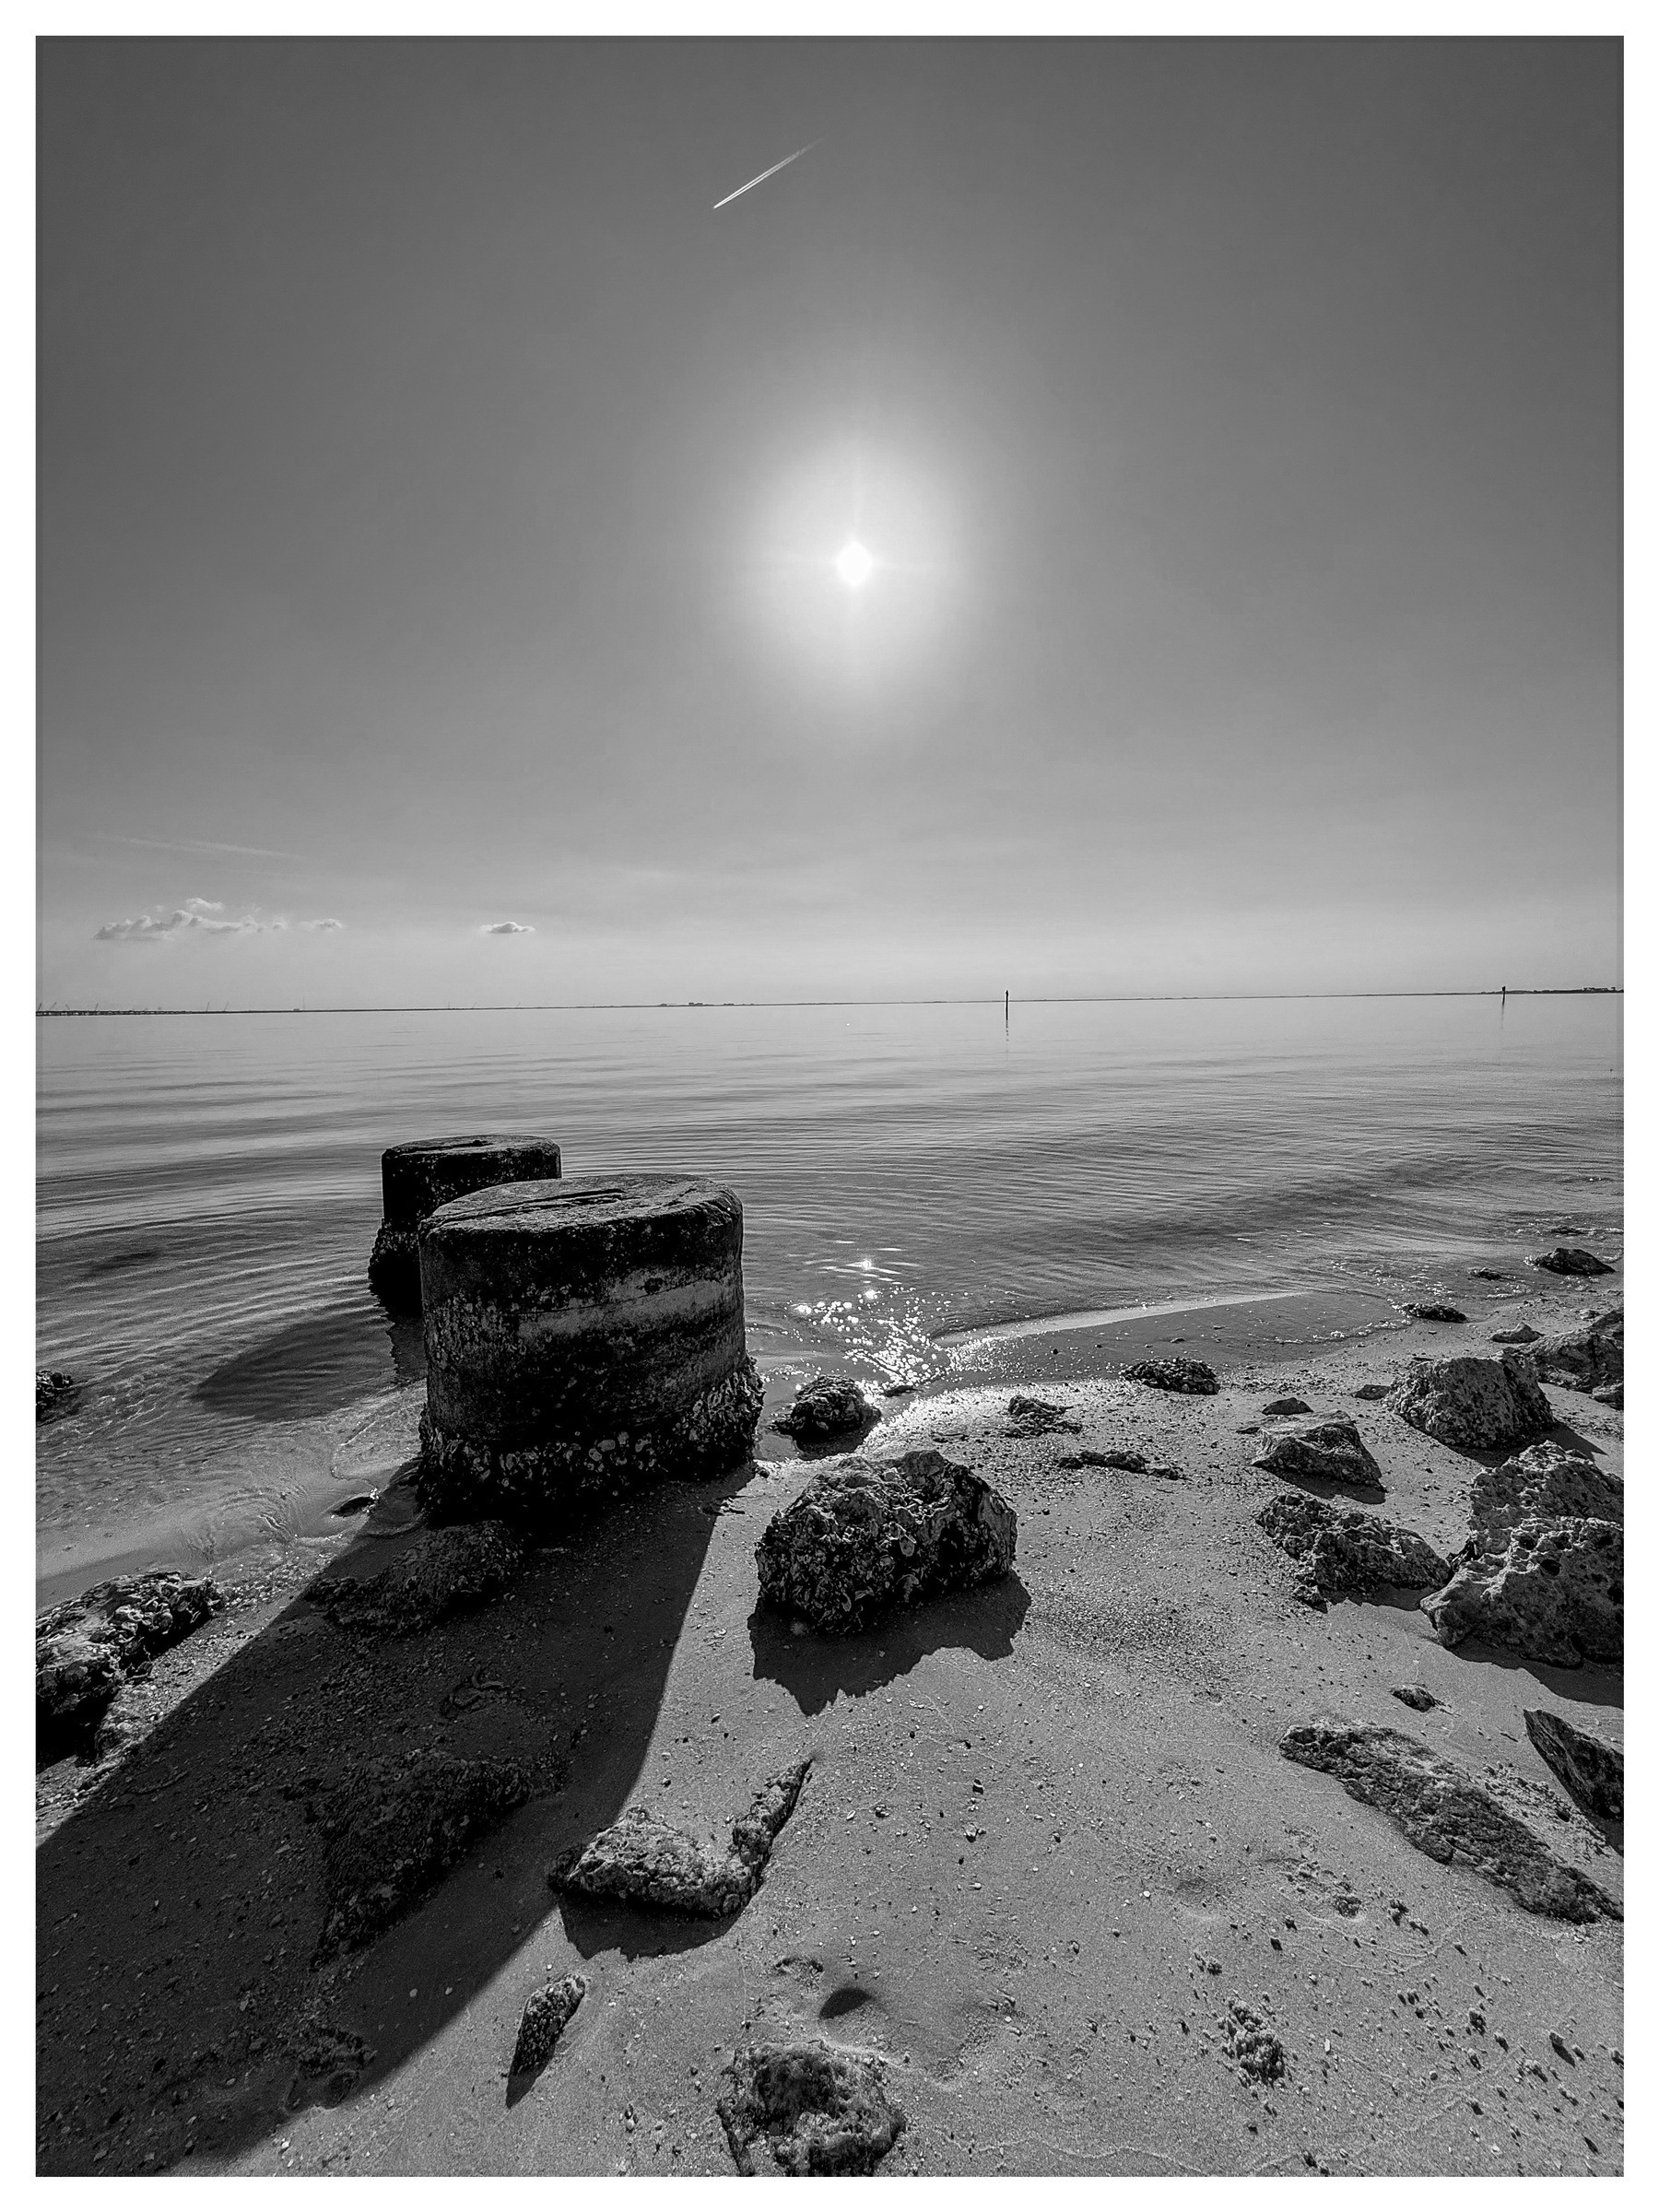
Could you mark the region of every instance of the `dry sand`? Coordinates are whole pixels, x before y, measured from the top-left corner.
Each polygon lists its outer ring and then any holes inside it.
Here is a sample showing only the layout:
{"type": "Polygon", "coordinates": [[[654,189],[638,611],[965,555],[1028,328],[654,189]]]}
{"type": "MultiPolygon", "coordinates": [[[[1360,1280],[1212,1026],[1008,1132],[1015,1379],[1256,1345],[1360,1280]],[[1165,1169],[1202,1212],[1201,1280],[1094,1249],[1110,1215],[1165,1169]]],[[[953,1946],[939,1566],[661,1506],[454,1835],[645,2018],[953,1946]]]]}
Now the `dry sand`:
{"type": "MultiPolygon", "coordinates": [[[[884,2173],[1613,2173],[1622,2167],[1621,1926],[1538,1919],[1479,1875],[1421,1855],[1385,1817],[1277,1753],[1286,1728],[1324,1713],[1404,1728],[1487,1782],[1557,1850],[1618,1895],[1622,1834],[1568,1807],[1520,1718],[1538,1704],[1621,1743],[1621,1677],[1524,1665],[1483,1646],[1443,1651],[1415,1603],[1341,1604],[1316,1615],[1292,1598],[1293,1567],[1253,1525],[1278,1480],[1251,1465],[1260,1406],[1282,1391],[1353,1413],[1384,1472],[1387,1513],[1449,1552],[1463,1539],[1470,1463],[1350,1394],[1418,1348],[1489,1350],[1489,1318],[1302,1348],[1228,1345],[1220,1395],[1183,1399],[1100,1377],[1122,1337],[1013,1340],[982,1385],[896,1401],[865,1451],[936,1443],[994,1481],[1020,1516],[1015,1576],[842,1642],[796,1637],[756,1611],[755,1539],[813,1470],[782,1456],[711,1486],[668,1486],[541,1553],[493,1610],[398,1641],[337,1630],[296,1594],[314,1559],[273,1575],[154,1669],[154,1729],[120,1759],[41,1777],[39,2164],[42,2172],[732,2173],[715,2104],[723,2063],[740,2042],[812,2033],[886,2053],[909,2124],[884,2173]],[[520,1759],[535,1791],[405,1920],[363,1951],[318,1969],[321,1843],[308,1809],[356,1757],[422,1745],[520,1759]],[[816,1763],[756,1898],[735,1921],[711,1927],[556,1898],[547,1866],[634,1801],[719,1834],[767,1773],[810,1751],[816,1763]],[[579,1970],[590,1990],[529,2093],[509,2092],[507,2071],[525,2000],[549,1978],[579,1970]],[[1270,2087],[1242,2081],[1225,2047],[1230,1999],[1251,2006],[1283,2041],[1288,2071],[1270,2087]],[[1081,1433],[1009,1437],[1009,1382],[1025,1376],[1069,1407],[1081,1433]],[[1120,1445],[1181,1466],[1184,1482],[1058,1464],[1079,1448],[1120,1445]],[[1415,1682],[1441,1700],[1419,1714],[1389,1694],[1415,1682]]],[[[406,1484],[394,1481],[330,1571],[372,1572],[417,1525],[406,1484]]],[[[1501,1314],[1555,1327],[1612,1301],[1595,1285],[1535,1285],[1501,1314]]],[[[1620,1465],[1622,1418],[1571,1393],[1550,1392],[1557,1411],[1610,1467],[1620,1465]]],[[[407,1454],[419,1392],[400,1394],[371,1439],[389,1475],[407,1454]]],[[[1223,1360],[1176,1318],[1187,1351],[1223,1360]]]]}

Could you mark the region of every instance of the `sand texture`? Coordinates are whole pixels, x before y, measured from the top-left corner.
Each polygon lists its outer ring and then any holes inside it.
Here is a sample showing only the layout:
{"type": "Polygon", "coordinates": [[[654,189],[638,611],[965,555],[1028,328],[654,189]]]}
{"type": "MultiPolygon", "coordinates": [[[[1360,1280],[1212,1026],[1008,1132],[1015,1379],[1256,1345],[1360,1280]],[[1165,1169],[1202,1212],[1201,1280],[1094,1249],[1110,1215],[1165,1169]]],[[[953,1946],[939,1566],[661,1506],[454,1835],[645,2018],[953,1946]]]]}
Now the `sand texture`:
{"type": "MultiPolygon", "coordinates": [[[[61,1760],[40,1778],[38,2160],[45,2173],[709,2173],[873,2167],[882,2174],[1615,2173],[1622,2162],[1621,1826],[1572,1802],[1523,1719],[1541,1710],[1620,1749],[1622,1674],[1599,1660],[1560,1667],[1468,1638],[1447,1649],[1410,1588],[1303,1603],[1304,1569],[1257,1523],[1277,1497],[1373,1508],[1340,1480],[1255,1465],[1274,1397],[1351,1418],[1379,1473],[1385,1520],[1449,1561],[1469,1535],[1473,1479],[1504,1454],[1459,1452],[1356,1393],[1447,1347],[1445,1329],[1417,1324],[1288,1358],[1205,1350],[1221,1386],[1199,1394],[1081,1372],[1078,1344],[1023,1337],[975,1386],[888,1400],[862,1457],[935,1450],[989,1483],[1018,1516],[1011,1571],[830,1635],[760,1606],[756,1541],[835,1459],[752,1461],[718,1482],[666,1482],[466,1583],[464,1610],[433,1602],[408,1472],[418,1393],[375,1481],[380,1501],[336,1546],[252,1588],[152,1666],[148,1726],[95,1766],[61,1760]],[[549,1884],[549,1871],[642,1815],[691,1841],[687,1863],[724,1865],[758,1788],[812,1766],[782,1821],[763,1806],[764,1874],[712,1919],[549,1884]],[[1533,1909],[1478,1860],[1514,1850],[1585,1918],[1533,1909]],[[1409,1830],[1426,1794],[1466,1819],[1477,1849],[1432,1855],[1409,1830]],[[1401,1742],[1408,1749],[1379,1774],[1340,1747],[1401,1742]],[[1010,1418],[1009,1398],[1037,1386],[1058,1419],[1010,1418]],[[1280,1745],[1316,1727],[1338,1732],[1308,1765],[1280,1745]],[[535,2071],[511,2072],[529,2007],[535,2071]],[[330,1606],[304,1595],[323,1564],[337,1590],[330,1606]]],[[[1622,1416],[1551,1384],[1552,1435],[1619,1472],[1622,1416]]],[[[1539,1274],[1513,1312],[1552,1336],[1571,1327],[1584,1287],[1539,1274]]]]}

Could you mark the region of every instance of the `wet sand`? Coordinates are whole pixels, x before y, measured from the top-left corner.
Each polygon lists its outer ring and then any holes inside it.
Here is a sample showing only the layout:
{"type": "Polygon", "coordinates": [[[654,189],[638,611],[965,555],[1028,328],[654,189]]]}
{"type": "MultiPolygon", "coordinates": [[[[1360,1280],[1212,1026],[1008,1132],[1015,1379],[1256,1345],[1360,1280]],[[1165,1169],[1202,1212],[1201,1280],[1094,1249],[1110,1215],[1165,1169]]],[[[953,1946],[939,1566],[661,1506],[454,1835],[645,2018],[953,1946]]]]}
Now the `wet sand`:
{"type": "MultiPolygon", "coordinates": [[[[147,1689],[155,1726],[119,1760],[41,1777],[39,2162],[42,2172],[731,2173],[715,2105],[723,2061],[740,2041],[813,2032],[885,2053],[910,2124],[882,2171],[925,2173],[1617,2172],[1622,2162],[1622,1928],[1541,1920],[1481,1877],[1418,1853],[1386,1818],[1277,1753],[1285,1729],[1325,1713],[1403,1728],[1483,1779],[1559,1853],[1618,1895],[1622,1835],[1570,1808],[1524,1733],[1522,1708],[1539,1704],[1621,1743],[1621,1677],[1537,1666],[1474,1644],[1444,1652],[1415,1603],[1299,1605],[1290,1563],[1253,1524],[1278,1479],[1251,1466],[1260,1405],[1281,1391],[1352,1412],[1384,1472],[1387,1513],[1448,1552],[1463,1538],[1471,1463],[1350,1394],[1419,1348],[1488,1350],[1491,1325],[1564,1326],[1622,1288],[1524,1277],[1502,1288],[1502,1316],[1361,1334],[1328,1313],[1293,1329],[1237,1309],[1148,1317],[1130,1329],[1088,1325],[993,1341],[970,1382],[892,1401],[866,1452],[935,1443],[993,1480],[1020,1515],[1014,1576],[845,1641],[798,1638],[756,1610],[755,1539],[813,1471],[763,1430],[765,1458],[715,1485],[666,1486],[542,1552],[492,1610],[395,1641],[335,1629],[299,1594],[318,1559],[295,1556],[241,1590],[229,1614],[158,1663],[147,1689]],[[355,1759],[419,1746],[519,1759],[535,1790],[407,1918],[362,1951],[320,1968],[320,1794],[355,1759]],[[638,1800],[716,1834],[771,1771],[810,1751],[816,1764],[754,1901],[729,1924],[677,1923],[554,1896],[547,1865],[638,1800]],[[526,1997],[569,1971],[588,1975],[589,1994],[533,2089],[509,2097],[507,2067],[526,1997]],[[1112,1380],[1108,1368],[1175,1342],[1223,1373],[1219,1396],[1184,1399],[1112,1380]],[[1224,2050],[1231,1998],[1258,2012],[1286,2046],[1286,2078],[1248,2087],[1224,2050]],[[1010,1437],[1007,1394],[1035,1379],[1080,1432],[1010,1437]],[[1122,1446],[1178,1465],[1186,1481],[1059,1465],[1080,1449],[1122,1446]],[[1413,1682],[1441,1701],[1419,1714],[1388,1694],[1413,1682]]],[[[418,1526],[403,1480],[420,1392],[389,1400],[353,1465],[383,1491],[369,1521],[326,1547],[333,1572],[372,1573],[418,1526]]],[[[1611,1468],[1621,1466],[1622,1417],[1553,1389],[1556,1412],[1611,1468]]]]}

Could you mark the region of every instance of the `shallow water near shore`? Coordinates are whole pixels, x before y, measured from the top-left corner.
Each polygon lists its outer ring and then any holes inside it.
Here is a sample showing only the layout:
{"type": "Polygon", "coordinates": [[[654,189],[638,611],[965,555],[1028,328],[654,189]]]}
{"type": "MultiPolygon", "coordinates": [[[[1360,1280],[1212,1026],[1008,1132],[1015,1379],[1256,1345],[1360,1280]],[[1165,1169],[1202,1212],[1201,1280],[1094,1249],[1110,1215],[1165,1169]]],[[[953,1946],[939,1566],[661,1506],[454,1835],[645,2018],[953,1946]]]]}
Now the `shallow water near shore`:
{"type": "Polygon", "coordinates": [[[39,1023],[38,1359],[82,1382],[70,1410],[38,1431],[38,1569],[44,1586],[70,1587],[104,1561],[222,1559],[253,1546],[316,1540],[371,1456],[364,1440],[406,1435],[422,1371],[418,1326],[388,1319],[363,1274],[380,1214],[379,1152],[395,1141],[478,1129],[543,1133],[562,1144],[567,1172],[676,1168],[718,1175],[743,1196],[750,1346],[781,1394],[810,1366],[851,1367],[878,1384],[976,1379],[1034,1360],[1133,1358],[1136,1339],[1185,1337],[1216,1363],[1289,1335],[1351,1334],[1396,1323],[1399,1300],[1435,1290],[1479,1319],[1535,1283],[1523,1257],[1566,1232],[1613,1257],[1621,1233],[1620,1000],[1524,997],[1014,1005],[841,1006],[46,1019],[39,1023]]]}

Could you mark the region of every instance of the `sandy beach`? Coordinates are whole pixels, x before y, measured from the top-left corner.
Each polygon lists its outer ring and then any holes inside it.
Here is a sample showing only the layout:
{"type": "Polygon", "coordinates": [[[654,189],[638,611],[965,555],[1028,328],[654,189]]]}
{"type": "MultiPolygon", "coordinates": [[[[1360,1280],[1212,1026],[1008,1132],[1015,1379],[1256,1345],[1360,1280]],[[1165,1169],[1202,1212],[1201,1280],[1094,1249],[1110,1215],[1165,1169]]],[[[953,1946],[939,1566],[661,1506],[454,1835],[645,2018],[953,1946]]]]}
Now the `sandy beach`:
{"type": "MultiPolygon", "coordinates": [[[[1134,1333],[1211,1357],[1224,1385],[1215,1397],[1178,1397],[1111,1377],[1130,1352],[1113,1331],[1026,1335],[988,1349],[985,1382],[893,1400],[865,1454],[935,1445],[991,1480],[1019,1514],[1014,1574],[841,1641],[799,1636],[757,1607],[756,1538],[815,1471],[763,1428],[759,1459],[721,1482],[650,1490],[540,1552],[493,1607],[404,1637],[335,1627],[304,1595],[312,1557],[236,1587],[227,1612],[159,1660],[137,1696],[145,1723],[122,1756],[41,1775],[39,2170],[47,2173],[731,2173],[716,2099],[734,2048],[808,2034],[883,2054],[908,2124],[881,2171],[928,2174],[1618,2172],[1622,2160],[1621,1926],[1540,1918],[1478,1873],[1424,1856],[1385,1816],[1278,1753],[1285,1729],[1325,1714],[1400,1727],[1466,1770],[1605,1890],[1620,1892],[1622,1832],[1573,1808],[1528,1740],[1522,1709],[1540,1705],[1621,1742],[1620,1675],[1534,1665],[1476,1643],[1445,1651],[1414,1602],[1299,1604],[1291,1563],[1253,1524],[1280,1479],[1252,1465],[1262,1404],[1283,1391],[1354,1414],[1384,1474],[1387,1514],[1448,1553],[1463,1539],[1471,1461],[1352,1394],[1419,1350],[1487,1349],[1487,1328],[1418,1324],[1318,1347],[1274,1346],[1270,1307],[1231,1310],[1223,1348],[1175,1314],[1134,1333]],[[366,1947],[322,1959],[320,1802],[355,1761],[429,1748],[517,1760],[532,1792],[413,1909],[366,1947]],[[714,1838],[774,1770],[810,1755],[813,1768],[754,1900],[734,1920],[698,1924],[555,1894],[548,1866],[637,1802],[714,1838]],[[527,2090],[507,2075],[525,1999],[569,1971],[589,1987],[552,2060],[527,2090]],[[1227,2049],[1231,2002],[1248,2006],[1283,2043],[1284,2076],[1252,2085],[1227,2049]],[[1009,1387],[1036,1373],[1077,1429],[1010,1435],[1009,1387]],[[1130,1447],[1186,1479],[1062,1464],[1085,1450],[1130,1447]],[[1412,1684],[1440,1700],[1419,1713],[1390,1694],[1412,1684]]],[[[371,1574],[420,1527],[406,1477],[420,1391],[392,1399],[359,1454],[388,1479],[328,1571],[371,1574]]],[[[1617,1471],[1623,1418],[1575,1392],[1549,1393],[1558,1418],[1617,1471]]],[[[1610,1299],[1539,1278],[1502,1317],[1558,1328],[1610,1299]]]]}

